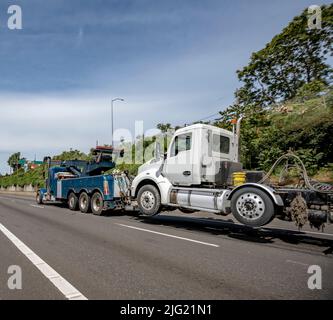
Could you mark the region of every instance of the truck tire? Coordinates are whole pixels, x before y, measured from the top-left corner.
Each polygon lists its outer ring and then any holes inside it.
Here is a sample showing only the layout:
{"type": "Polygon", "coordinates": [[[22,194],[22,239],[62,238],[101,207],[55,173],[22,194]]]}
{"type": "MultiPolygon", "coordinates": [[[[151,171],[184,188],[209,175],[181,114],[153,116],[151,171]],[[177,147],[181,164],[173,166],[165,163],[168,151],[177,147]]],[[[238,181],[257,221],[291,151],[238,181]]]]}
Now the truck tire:
{"type": "Polygon", "coordinates": [[[82,213],[90,213],[91,211],[91,203],[89,195],[85,192],[82,192],[79,198],[79,208],[82,213]]]}
{"type": "Polygon", "coordinates": [[[104,201],[102,196],[99,192],[95,192],[92,197],[91,200],[91,209],[93,214],[96,215],[100,215],[103,213],[104,201]]]}
{"type": "Polygon", "coordinates": [[[38,205],[42,205],[43,203],[42,196],[41,198],[41,193],[39,192],[37,192],[36,197],[36,202],[38,205]]]}
{"type": "Polygon", "coordinates": [[[160,212],[161,206],[161,198],[160,194],[158,190],[155,186],[151,185],[145,185],[139,190],[138,195],[138,199],[137,197],[139,209],[142,214],[146,216],[152,216],[156,215],[160,212]]]}
{"type": "Polygon", "coordinates": [[[245,187],[245,188],[238,190],[233,196],[231,200],[231,210],[234,217],[241,223],[248,226],[255,227],[260,227],[265,225],[272,221],[275,215],[275,206],[271,198],[264,191],[257,188],[251,187],[245,187]]]}
{"type": "Polygon", "coordinates": [[[78,198],[74,192],[71,192],[68,197],[68,206],[71,211],[77,211],[79,207],[79,202],[78,198]]]}

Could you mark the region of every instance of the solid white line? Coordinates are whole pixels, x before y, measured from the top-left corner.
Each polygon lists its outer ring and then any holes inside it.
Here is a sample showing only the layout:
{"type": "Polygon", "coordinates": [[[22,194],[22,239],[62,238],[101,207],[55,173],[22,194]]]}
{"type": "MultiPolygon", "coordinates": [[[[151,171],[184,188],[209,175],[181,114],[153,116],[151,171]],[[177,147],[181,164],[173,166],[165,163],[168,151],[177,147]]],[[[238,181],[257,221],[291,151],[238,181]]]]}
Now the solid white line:
{"type": "Polygon", "coordinates": [[[44,209],[45,207],[37,205],[31,204],[30,205],[31,207],[40,208],[40,209],[44,209]]]}
{"type": "Polygon", "coordinates": [[[72,285],[37,255],[27,246],[5,227],[0,223],[0,230],[32,263],[65,297],[66,299],[71,300],[89,300],[81,293],[72,285]]]}
{"type": "Polygon", "coordinates": [[[300,262],[292,260],[286,260],[287,263],[298,264],[299,265],[306,266],[307,267],[311,265],[300,262]]]}
{"type": "Polygon", "coordinates": [[[117,225],[133,229],[137,230],[151,233],[164,236],[178,239],[192,242],[209,246],[216,247],[220,247],[220,246],[215,244],[199,241],[187,238],[176,236],[164,233],[154,231],[146,229],[136,227],[122,224],[116,223],[117,225]]]}

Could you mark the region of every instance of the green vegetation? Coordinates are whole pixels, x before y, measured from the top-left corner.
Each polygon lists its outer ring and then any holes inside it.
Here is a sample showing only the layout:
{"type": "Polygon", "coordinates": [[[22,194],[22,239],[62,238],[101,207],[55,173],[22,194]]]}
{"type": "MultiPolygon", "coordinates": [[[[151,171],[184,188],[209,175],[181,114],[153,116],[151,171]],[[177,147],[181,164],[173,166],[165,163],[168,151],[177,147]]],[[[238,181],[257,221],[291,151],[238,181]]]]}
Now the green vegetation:
{"type": "Polygon", "coordinates": [[[13,170],[15,173],[19,168],[19,161],[21,157],[21,153],[19,152],[12,154],[9,158],[7,162],[8,164],[13,170]]]}
{"type": "MultiPolygon", "coordinates": [[[[285,104],[273,106],[268,110],[261,110],[253,113],[253,109],[249,109],[242,113],[244,117],[242,122],[241,139],[241,150],[242,162],[247,169],[255,169],[268,170],[272,165],[276,159],[290,150],[294,151],[302,160],[311,175],[315,175],[320,169],[328,169],[333,170],[329,163],[333,162],[333,91],[331,88],[325,95],[300,102],[296,99],[285,103],[285,104]]],[[[221,113],[224,121],[216,122],[215,125],[230,129],[231,125],[226,120],[233,117],[235,112],[231,108],[221,113]]]]}
{"type": "Polygon", "coordinates": [[[88,155],[78,150],[74,150],[70,149],[70,151],[64,151],[59,155],[54,156],[52,159],[55,160],[63,160],[61,161],[70,160],[90,160],[90,154],[88,155]]]}
{"type": "Polygon", "coordinates": [[[295,17],[292,21],[281,33],[277,35],[261,50],[252,54],[249,64],[237,72],[239,80],[243,82],[243,86],[236,92],[236,96],[240,105],[244,107],[247,106],[259,105],[262,107],[270,106],[282,101],[286,101],[294,98],[299,90],[306,84],[313,83],[327,85],[332,78],[333,69],[327,64],[327,57],[333,53],[333,4],[326,6],[322,6],[322,29],[317,29],[309,30],[307,22],[308,18],[307,10],[304,10],[301,15],[295,17]]]}
{"type": "Polygon", "coordinates": [[[24,173],[24,169],[20,169],[11,175],[0,177],[0,186],[6,188],[14,185],[16,186],[23,187],[26,185],[32,185],[36,187],[40,187],[44,186],[43,170],[43,166],[41,166],[34,169],[24,173]]]}

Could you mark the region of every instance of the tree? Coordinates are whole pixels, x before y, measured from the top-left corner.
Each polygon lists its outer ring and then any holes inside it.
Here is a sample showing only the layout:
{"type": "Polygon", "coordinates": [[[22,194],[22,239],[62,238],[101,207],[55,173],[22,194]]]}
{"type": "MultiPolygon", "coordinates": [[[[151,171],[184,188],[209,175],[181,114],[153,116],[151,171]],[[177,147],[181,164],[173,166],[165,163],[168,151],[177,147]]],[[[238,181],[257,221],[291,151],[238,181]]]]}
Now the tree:
{"type": "Polygon", "coordinates": [[[19,161],[21,157],[21,153],[19,152],[12,154],[9,158],[7,162],[8,164],[13,170],[15,172],[19,169],[20,165],[19,167],[19,161]]]}
{"type": "Polygon", "coordinates": [[[333,5],[322,6],[322,29],[309,30],[307,26],[308,16],[307,10],[304,10],[302,14],[294,18],[293,20],[286,28],[261,50],[252,54],[249,64],[242,69],[237,71],[239,80],[243,82],[243,86],[236,91],[236,96],[241,104],[246,105],[259,105],[263,107],[294,98],[301,87],[314,81],[327,85],[332,79],[333,70],[326,62],[327,57],[333,54],[332,40],[333,34],[333,5]]]}
{"type": "Polygon", "coordinates": [[[167,133],[170,129],[171,131],[172,127],[170,123],[165,124],[161,123],[157,125],[157,129],[158,129],[163,133],[167,133]]]}
{"type": "Polygon", "coordinates": [[[89,157],[84,153],[78,150],[74,150],[70,149],[70,151],[65,151],[60,154],[53,157],[53,160],[60,160],[64,161],[67,160],[88,160],[89,157]]]}

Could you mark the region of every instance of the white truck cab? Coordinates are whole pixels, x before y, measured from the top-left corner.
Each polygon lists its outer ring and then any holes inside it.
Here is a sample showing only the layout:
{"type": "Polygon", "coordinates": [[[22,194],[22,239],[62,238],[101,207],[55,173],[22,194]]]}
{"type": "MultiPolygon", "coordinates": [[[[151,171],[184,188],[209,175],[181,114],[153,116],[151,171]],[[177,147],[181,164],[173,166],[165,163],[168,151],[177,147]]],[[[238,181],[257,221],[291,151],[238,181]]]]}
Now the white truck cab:
{"type": "Polygon", "coordinates": [[[234,189],[232,179],[233,173],[242,171],[242,166],[239,160],[239,135],[240,119],[237,124],[237,130],[230,131],[204,124],[196,124],[177,130],[173,136],[166,155],[161,157],[160,147],[156,143],[155,158],[142,165],[139,169],[139,173],[133,181],[131,187],[131,197],[137,200],[141,213],[150,216],[158,214],[164,208],[175,207],[185,212],[194,211],[206,211],[222,215],[226,215],[232,212],[240,222],[254,226],[260,226],[269,222],[275,214],[275,206],[283,205],[282,200],[267,186],[254,183],[247,183],[234,189]]]}
{"type": "Polygon", "coordinates": [[[192,126],[183,128],[177,131],[174,136],[169,147],[163,169],[164,174],[172,184],[177,185],[186,186],[201,185],[202,183],[209,182],[213,183],[218,170],[217,164],[222,160],[234,162],[238,162],[238,143],[236,137],[233,133],[223,129],[207,125],[197,124],[192,126]]]}

